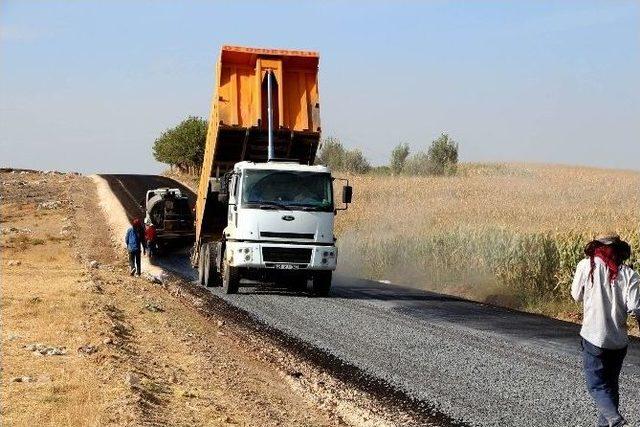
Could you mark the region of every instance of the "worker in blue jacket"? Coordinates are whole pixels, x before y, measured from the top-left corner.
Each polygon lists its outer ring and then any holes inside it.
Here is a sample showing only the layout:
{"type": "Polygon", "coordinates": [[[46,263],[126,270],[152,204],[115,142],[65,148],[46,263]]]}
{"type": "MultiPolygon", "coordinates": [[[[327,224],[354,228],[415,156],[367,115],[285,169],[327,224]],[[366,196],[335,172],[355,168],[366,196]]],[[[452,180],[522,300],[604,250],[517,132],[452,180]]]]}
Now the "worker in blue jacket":
{"type": "Polygon", "coordinates": [[[141,222],[139,218],[133,218],[132,225],[127,231],[125,237],[125,241],[129,255],[130,275],[135,275],[140,276],[141,272],[141,251],[146,254],[145,237],[141,222]]]}

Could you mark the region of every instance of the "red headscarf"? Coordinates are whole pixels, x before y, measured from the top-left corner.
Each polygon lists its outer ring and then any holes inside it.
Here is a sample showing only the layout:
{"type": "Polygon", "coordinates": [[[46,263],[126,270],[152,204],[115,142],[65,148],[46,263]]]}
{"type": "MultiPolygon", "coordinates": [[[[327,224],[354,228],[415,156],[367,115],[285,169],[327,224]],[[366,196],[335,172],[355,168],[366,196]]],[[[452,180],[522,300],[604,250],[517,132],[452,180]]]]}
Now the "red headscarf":
{"type": "Polygon", "coordinates": [[[618,275],[620,265],[618,259],[615,248],[611,245],[604,245],[596,248],[595,250],[594,257],[600,258],[606,265],[609,271],[610,283],[613,285],[618,275]]]}

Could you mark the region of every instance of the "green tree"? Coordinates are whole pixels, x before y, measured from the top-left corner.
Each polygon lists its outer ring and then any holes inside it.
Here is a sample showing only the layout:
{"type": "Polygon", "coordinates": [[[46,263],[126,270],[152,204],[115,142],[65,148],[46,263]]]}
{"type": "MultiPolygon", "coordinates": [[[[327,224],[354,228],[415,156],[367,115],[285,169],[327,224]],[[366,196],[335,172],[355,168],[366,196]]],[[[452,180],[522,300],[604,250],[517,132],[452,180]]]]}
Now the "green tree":
{"type": "Polygon", "coordinates": [[[345,150],[340,140],[334,137],[327,137],[322,143],[319,152],[317,156],[316,163],[324,165],[335,171],[343,170],[344,159],[345,155],[345,150]]]}
{"type": "Polygon", "coordinates": [[[354,149],[352,150],[346,150],[344,153],[343,166],[343,170],[353,173],[358,174],[363,174],[368,172],[371,168],[370,164],[363,154],[360,149],[354,149]]]}
{"type": "Polygon", "coordinates": [[[393,149],[391,153],[390,164],[390,169],[394,175],[398,175],[403,172],[405,165],[407,159],[410,153],[408,144],[404,143],[400,143],[393,149]]]}
{"type": "Polygon", "coordinates": [[[403,169],[405,174],[412,175],[428,175],[432,174],[432,169],[429,158],[428,154],[423,151],[420,151],[408,157],[406,161],[403,169]]]}
{"type": "Polygon", "coordinates": [[[207,121],[201,118],[193,116],[189,117],[176,126],[166,130],[155,140],[153,147],[153,152],[155,159],[161,162],[177,166],[181,171],[195,173],[200,168],[203,161],[207,130],[207,121]]]}
{"type": "Polygon", "coordinates": [[[442,135],[432,142],[427,152],[432,174],[437,175],[454,175],[457,169],[458,157],[458,145],[448,134],[444,133],[442,135]]]}
{"type": "Polygon", "coordinates": [[[353,149],[349,150],[345,149],[340,140],[334,137],[329,137],[323,141],[317,156],[316,163],[327,166],[333,171],[343,171],[360,174],[366,173],[371,169],[371,165],[359,149],[353,149]]]}
{"type": "Polygon", "coordinates": [[[452,175],[456,173],[458,160],[458,144],[448,135],[444,133],[431,143],[427,151],[421,151],[408,157],[404,166],[404,172],[411,175],[452,175]]]}

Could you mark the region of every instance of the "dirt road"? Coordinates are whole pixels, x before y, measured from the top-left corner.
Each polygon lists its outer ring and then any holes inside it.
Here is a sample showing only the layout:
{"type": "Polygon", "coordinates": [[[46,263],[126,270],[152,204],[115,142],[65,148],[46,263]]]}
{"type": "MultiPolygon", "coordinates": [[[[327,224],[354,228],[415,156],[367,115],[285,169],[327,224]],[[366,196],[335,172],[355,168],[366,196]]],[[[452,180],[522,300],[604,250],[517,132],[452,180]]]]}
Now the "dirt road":
{"type": "MultiPolygon", "coordinates": [[[[585,389],[581,371],[577,325],[548,318],[494,307],[437,294],[374,282],[337,276],[331,298],[313,298],[279,289],[259,288],[242,288],[241,294],[228,296],[213,288],[212,293],[256,320],[293,339],[317,349],[328,358],[334,358],[367,376],[360,386],[366,390],[368,381],[386,385],[387,392],[397,391],[407,398],[419,401],[445,425],[455,419],[476,425],[590,425],[595,411],[585,389]]],[[[631,423],[640,423],[640,402],[634,397],[640,386],[640,340],[632,339],[622,381],[623,408],[631,423]]],[[[190,282],[196,277],[183,254],[164,259],[164,266],[190,282]]],[[[145,188],[148,177],[119,175],[118,181],[134,196],[145,188]]],[[[119,190],[110,177],[106,176],[119,199],[124,198],[127,191],[119,190]]]]}

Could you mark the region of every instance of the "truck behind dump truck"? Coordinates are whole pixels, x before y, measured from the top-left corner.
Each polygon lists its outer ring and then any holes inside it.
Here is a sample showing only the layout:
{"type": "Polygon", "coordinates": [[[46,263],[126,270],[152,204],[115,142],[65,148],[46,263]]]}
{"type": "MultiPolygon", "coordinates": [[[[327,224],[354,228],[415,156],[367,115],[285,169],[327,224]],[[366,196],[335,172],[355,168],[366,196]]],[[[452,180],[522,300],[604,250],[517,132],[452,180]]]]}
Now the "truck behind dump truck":
{"type": "Polygon", "coordinates": [[[299,289],[306,289],[309,279],[315,295],[328,295],[338,256],[333,226],[336,212],[347,207],[351,200],[351,186],[343,186],[341,203],[334,204],[334,179],[327,167],[313,164],[320,139],[318,76],[319,55],[315,52],[278,50],[223,46],[217,66],[216,80],[196,207],[196,232],[192,263],[198,270],[199,283],[208,286],[222,286],[225,293],[236,293],[245,280],[276,283],[299,289]]]}
{"type": "Polygon", "coordinates": [[[172,243],[183,243],[192,240],[194,235],[194,222],[192,208],[190,207],[188,198],[179,188],[158,188],[147,191],[144,202],[145,216],[145,224],[148,228],[152,224],[156,231],[156,239],[155,243],[157,251],[162,251],[165,246],[172,243]]]}

